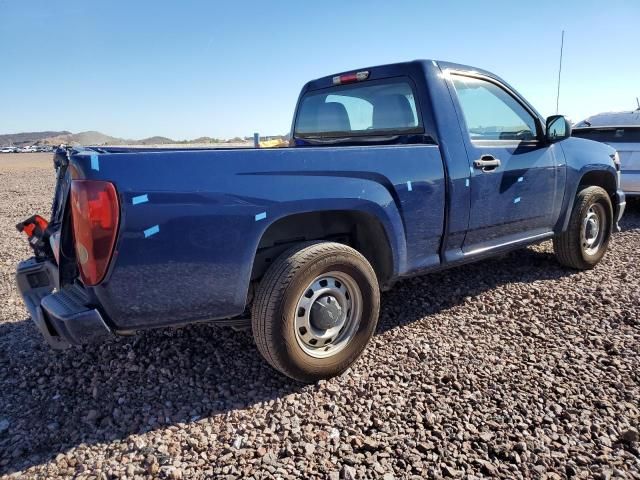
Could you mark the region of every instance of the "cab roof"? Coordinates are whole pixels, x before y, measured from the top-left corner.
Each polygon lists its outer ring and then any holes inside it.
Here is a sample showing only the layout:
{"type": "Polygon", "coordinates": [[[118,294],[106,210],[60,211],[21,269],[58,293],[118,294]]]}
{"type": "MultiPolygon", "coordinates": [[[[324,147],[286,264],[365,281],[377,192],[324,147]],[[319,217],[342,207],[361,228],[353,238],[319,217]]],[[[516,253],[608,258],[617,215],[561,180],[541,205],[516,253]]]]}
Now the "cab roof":
{"type": "Polygon", "coordinates": [[[332,87],[334,77],[350,73],[364,71],[370,72],[368,80],[411,74],[417,74],[425,71],[426,68],[435,68],[461,70],[475,72],[483,75],[488,76],[505,83],[501,78],[492,73],[475,67],[449,62],[430,59],[417,59],[411,61],[359,68],[356,68],[341,72],[338,72],[309,81],[302,90],[305,91],[332,87]]]}

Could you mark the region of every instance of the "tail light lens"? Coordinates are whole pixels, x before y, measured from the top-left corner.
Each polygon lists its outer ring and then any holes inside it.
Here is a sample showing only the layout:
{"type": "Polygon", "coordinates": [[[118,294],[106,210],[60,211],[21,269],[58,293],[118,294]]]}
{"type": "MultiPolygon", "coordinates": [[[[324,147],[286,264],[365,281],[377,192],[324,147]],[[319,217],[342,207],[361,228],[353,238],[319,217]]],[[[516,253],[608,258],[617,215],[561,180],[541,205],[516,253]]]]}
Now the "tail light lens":
{"type": "Polygon", "coordinates": [[[71,195],[72,215],[76,255],[82,279],[86,285],[96,285],[104,278],[115,244],[119,219],[119,204],[117,195],[114,185],[108,182],[88,180],[73,180],[71,184],[71,195]]]}

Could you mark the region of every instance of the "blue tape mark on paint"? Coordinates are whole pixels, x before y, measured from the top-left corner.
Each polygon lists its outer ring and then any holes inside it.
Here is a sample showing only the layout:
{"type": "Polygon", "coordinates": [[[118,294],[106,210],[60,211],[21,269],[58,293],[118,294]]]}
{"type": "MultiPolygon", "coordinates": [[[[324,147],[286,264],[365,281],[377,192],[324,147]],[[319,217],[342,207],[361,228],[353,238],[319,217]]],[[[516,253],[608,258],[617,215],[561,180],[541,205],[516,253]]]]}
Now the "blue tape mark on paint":
{"type": "Polygon", "coordinates": [[[98,171],[100,170],[99,165],[99,159],[97,154],[92,154],[90,155],[91,165],[91,169],[94,170],[98,171]]]}
{"type": "Polygon", "coordinates": [[[469,183],[470,184],[468,177],[465,181],[465,186],[468,187],[469,187],[469,183]]]}
{"type": "Polygon", "coordinates": [[[145,238],[147,238],[160,232],[159,224],[154,226],[149,228],[143,231],[144,234],[145,238]]]}
{"type": "Polygon", "coordinates": [[[412,183],[411,181],[407,181],[407,187],[408,191],[412,191],[412,183]]]}
{"type": "Polygon", "coordinates": [[[514,204],[516,204],[520,202],[521,201],[521,197],[516,197],[513,201],[514,204]]]}
{"type": "Polygon", "coordinates": [[[149,195],[146,194],[142,195],[136,196],[132,198],[132,203],[133,205],[137,205],[143,203],[145,203],[149,201],[148,196],[149,195]]]}
{"type": "Polygon", "coordinates": [[[523,182],[524,178],[523,177],[519,177],[517,181],[519,182],[523,182]]]}
{"type": "Polygon", "coordinates": [[[255,215],[255,221],[258,221],[266,219],[267,215],[267,213],[266,212],[262,212],[260,213],[255,215]]]}

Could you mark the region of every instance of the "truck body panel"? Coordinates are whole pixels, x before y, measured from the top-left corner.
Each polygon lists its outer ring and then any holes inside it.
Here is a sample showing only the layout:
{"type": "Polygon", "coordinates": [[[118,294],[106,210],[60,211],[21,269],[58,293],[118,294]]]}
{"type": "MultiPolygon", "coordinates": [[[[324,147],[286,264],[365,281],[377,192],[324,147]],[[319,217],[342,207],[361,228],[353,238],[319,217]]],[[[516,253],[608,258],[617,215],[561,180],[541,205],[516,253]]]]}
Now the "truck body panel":
{"type": "Polygon", "coordinates": [[[395,275],[403,275],[437,265],[444,218],[445,186],[442,160],[436,145],[408,145],[403,146],[347,147],[325,147],[297,149],[170,151],[147,153],[100,153],[89,151],[71,157],[78,179],[107,179],[117,185],[123,209],[119,238],[108,279],[93,289],[117,329],[128,330],[150,325],[159,326],[166,318],[171,323],[201,319],[222,318],[243,314],[253,263],[260,239],[268,226],[289,215],[321,211],[355,211],[370,214],[381,222],[392,244],[395,275]],[[145,231],[158,226],[158,232],[145,237],[145,231]],[[375,174],[371,168],[372,162],[376,164],[375,174]],[[133,200],[144,196],[145,202],[133,200]]]}
{"type": "MultiPolygon", "coordinates": [[[[82,317],[95,337],[153,327],[243,317],[252,299],[252,287],[280,251],[294,242],[338,237],[348,243],[357,233],[359,242],[388,250],[389,269],[376,266],[382,288],[399,279],[465,263],[550,238],[566,229],[576,193],[586,175],[599,174],[607,185],[618,219],[625,207],[612,148],[573,137],[554,144],[545,140],[544,119],[508,84],[489,72],[451,63],[423,60],[363,69],[369,84],[383,89],[387,79],[400,79],[412,89],[413,122],[407,131],[367,136],[366,131],[327,139],[297,133],[297,115],[293,120],[291,148],[276,149],[136,149],[100,147],[74,149],[68,156],[69,174],[60,176],[53,217],[61,249],[69,239],[68,199],[64,194],[73,180],[112,182],[116,189],[121,209],[115,247],[104,279],[95,286],[80,285],[77,278],[64,278],[69,268],[62,268],[56,287],[82,289],[71,296],[86,305],[87,312],[57,311],[55,317],[60,324],[82,317]],[[473,96],[493,89],[525,117],[524,131],[512,132],[478,126],[473,96]],[[332,223],[333,218],[357,218],[373,227],[349,231],[343,221],[332,223]],[[297,234],[295,226],[307,214],[318,224],[297,234]],[[272,234],[286,224],[285,237],[272,234]]],[[[311,81],[302,88],[296,112],[310,93],[333,92],[341,74],[311,81]]],[[[32,302],[43,332],[44,320],[37,304],[52,288],[44,287],[32,302]]],[[[27,276],[37,268],[29,263],[18,276],[28,297],[27,276]]],[[[340,109],[332,105],[330,121],[339,124],[340,109]]],[[[374,265],[376,252],[363,252],[374,265]]],[[[44,276],[51,276],[50,258],[44,276]]]]}

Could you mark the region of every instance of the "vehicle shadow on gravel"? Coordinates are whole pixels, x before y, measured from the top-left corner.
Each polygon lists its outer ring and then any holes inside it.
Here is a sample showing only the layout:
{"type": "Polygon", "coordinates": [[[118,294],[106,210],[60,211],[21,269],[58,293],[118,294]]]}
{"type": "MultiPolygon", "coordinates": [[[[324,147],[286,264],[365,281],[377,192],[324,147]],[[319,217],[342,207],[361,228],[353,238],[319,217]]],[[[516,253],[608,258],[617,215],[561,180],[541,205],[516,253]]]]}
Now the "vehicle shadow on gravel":
{"type": "MultiPolygon", "coordinates": [[[[538,281],[559,279],[577,272],[559,266],[552,253],[539,250],[535,247],[521,250],[475,263],[406,280],[398,284],[383,296],[380,321],[378,327],[378,334],[399,326],[406,325],[464,303],[467,298],[476,296],[505,284],[520,283],[530,283],[538,281]]],[[[492,305],[494,309],[500,305],[492,305]]]]}
{"type": "MultiPolygon", "coordinates": [[[[383,297],[378,333],[384,332],[395,327],[408,324],[463,303],[467,297],[473,297],[504,284],[527,283],[543,280],[552,280],[580,273],[557,264],[550,241],[541,245],[519,250],[497,257],[447,270],[409,279],[399,283],[383,297]]],[[[628,202],[627,210],[620,223],[622,232],[640,228],[640,199],[633,199],[628,202]]],[[[615,249],[615,235],[611,244],[615,249]]]]}
{"type": "Polygon", "coordinates": [[[219,414],[245,408],[287,395],[303,387],[276,373],[261,360],[249,333],[203,325],[195,325],[179,329],[150,331],[131,338],[119,338],[103,345],[75,348],[62,352],[50,352],[29,320],[11,323],[0,323],[0,381],[9,388],[0,393],[0,475],[21,470],[47,462],[81,444],[109,443],[134,434],[186,424],[219,414]]]}
{"type": "MultiPolygon", "coordinates": [[[[265,364],[255,348],[250,333],[203,325],[195,325],[179,329],[150,331],[133,338],[120,338],[102,345],[77,348],[62,352],[53,352],[46,346],[29,320],[0,323],[0,380],[5,387],[0,394],[0,474],[10,473],[45,463],[81,444],[89,445],[123,440],[132,434],[140,434],[152,430],[164,430],[170,435],[172,427],[185,428],[185,424],[271,402],[302,389],[319,390],[321,386],[303,387],[277,373],[265,364]]],[[[508,283],[525,283],[556,279],[576,273],[558,266],[547,245],[518,251],[499,258],[401,282],[390,292],[384,294],[378,334],[462,304],[466,299],[508,283]]],[[[640,209],[635,208],[624,218],[623,231],[640,227],[640,209]]],[[[231,419],[225,419],[228,428],[243,429],[231,419]]],[[[140,449],[134,440],[129,442],[131,451],[140,449]]]]}

